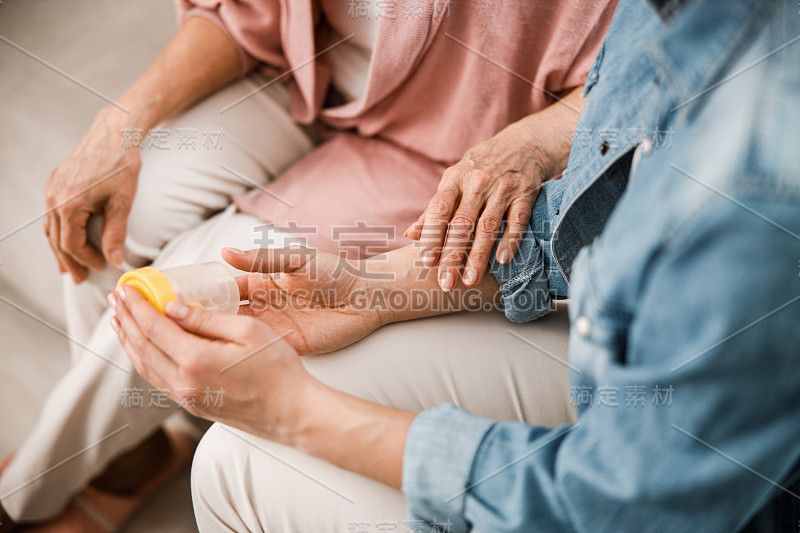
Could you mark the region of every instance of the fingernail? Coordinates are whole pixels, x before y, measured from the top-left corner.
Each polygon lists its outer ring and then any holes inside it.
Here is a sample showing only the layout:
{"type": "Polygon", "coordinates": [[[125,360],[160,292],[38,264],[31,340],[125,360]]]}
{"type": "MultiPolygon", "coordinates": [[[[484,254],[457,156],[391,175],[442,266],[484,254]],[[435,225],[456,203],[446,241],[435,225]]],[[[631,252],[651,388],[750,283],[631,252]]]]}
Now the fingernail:
{"type": "Polygon", "coordinates": [[[498,257],[498,262],[502,264],[507,264],[510,258],[510,254],[508,250],[504,248],[500,253],[498,257]]]}
{"type": "Polygon", "coordinates": [[[120,324],[118,318],[116,317],[111,317],[110,322],[110,324],[112,328],[115,333],[119,333],[120,328],[120,324]]]}
{"type": "Polygon", "coordinates": [[[444,272],[440,277],[440,286],[444,292],[449,292],[453,287],[453,275],[449,272],[444,272]]]}
{"type": "Polygon", "coordinates": [[[435,257],[434,253],[430,250],[426,250],[423,254],[423,265],[427,267],[431,267],[433,266],[435,261],[435,257]]]}
{"type": "Polygon", "coordinates": [[[477,278],[477,273],[476,269],[469,267],[465,271],[463,278],[464,283],[467,285],[473,285],[477,278]]]}
{"type": "Polygon", "coordinates": [[[112,252],[111,257],[111,263],[116,266],[121,266],[123,258],[123,253],[119,250],[112,252]]]}
{"type": "Polygon", "coordinates": [[[117,307],[118,301],[116,295],[112,292],[113,293],[109,293],[107,297],[108,301],[112,308],[116,309],[117,307]]]}
{"type": "Polygon", "coordinates": [[[244,256],[245,254],[243,251],[236,248],[231,247],[230,247],[223,248],[226,250],[231,254],[238,256],[244,256]]]}
{"type": "Polygon", "coordinates": [[[190,311],[188,306],[181,302],[175,301],[171,301],[166,304],[165,309],[166,314],[171,317],[178,319],[183,319],[187,317],[190,311]]]}
{"type": "Polygon", "coordinates": [[[118,291],[119,297],[123,300],[121,301],[126,301],[127,293],[128,289],[129,290],[128,286],[123,284],[119,287],[117,293],[118,291]]]}

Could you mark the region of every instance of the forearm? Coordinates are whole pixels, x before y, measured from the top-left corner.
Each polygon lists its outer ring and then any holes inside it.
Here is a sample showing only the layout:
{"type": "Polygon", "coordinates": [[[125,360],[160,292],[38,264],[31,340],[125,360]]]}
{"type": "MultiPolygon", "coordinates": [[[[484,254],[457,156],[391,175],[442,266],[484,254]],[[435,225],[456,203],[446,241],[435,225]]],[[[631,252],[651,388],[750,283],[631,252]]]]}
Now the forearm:
{"type": "Polygon", "coordinates": [[[295,417],[295,427],[286,434],[285,444],[292,446],[310,455],[320,458],[337,466],[399,489],[402,483],[402,466],[406,439],[415,413],[388,407],[351,396],[331,388],[310,377],[302,395],[303,401],[298,404],[299,411],[295,417]]]}
{"type": "Polygon", "coordinates": [[[109,105],[102,112],[124,127],[137,128],[145,131],[174,116],[203,98],[228,84],[238,77],[240,65],[237,50],[226,34],[213,23],[201,17],[190,17],[153,63],[119,99],[118,103],[125,111],[109,105]]]}
{"type": "Polygon", "coordinates": [[[466,310],[480,310],[500,302],[500,295],[498,285],[493,276],[485,275],[480,284],[474,287],[469,287],[459,284],[452,290],[446,292],[441,289],[437,281],[437,269],[424,267],[418,255],[419,250],[417,245],[413,244],[366,260],[362,264],[362,269],[370,284],[371,300],[380,304],[378,310],[383,324],[444,314],[466,310]],[[397,297],[397,293],[405,294],[405,298],[397,297]]]}

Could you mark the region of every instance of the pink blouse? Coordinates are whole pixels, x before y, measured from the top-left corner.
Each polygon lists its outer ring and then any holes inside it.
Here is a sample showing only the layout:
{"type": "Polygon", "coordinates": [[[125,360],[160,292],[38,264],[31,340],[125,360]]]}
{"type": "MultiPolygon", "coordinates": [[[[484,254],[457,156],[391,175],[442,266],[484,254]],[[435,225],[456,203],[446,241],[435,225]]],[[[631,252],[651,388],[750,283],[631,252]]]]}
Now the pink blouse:
{"type": "Polygon", "coordinates": [[[308,0],[176,0],[183,19],[195,15],[205,16],[225,30],[240,50],[243,74],[257,66],[270,75],[292,70],[287,79],[292,99],[292,115],[302,124],[317,122],[332,130],[331,138],[268,186],[295,207],[290,207],[263,192],[235,198],[240,209],[281,226],[316,228],[307,234],[309,243],[330,251],[343,251],[352,256],[372,255],[406,244],[401,232],[418,217],[435,191],[444,169],[459,160],[466,150],[510,124],[553,103],[555,97],[583,84],[614,11],[616,0],[425,0],[386,2],[395,4],[392,17],[388,12],[379,21],[364,97],[337,107],[322,106],[330,85],[330,72],[323,54],[313,57],[334,42],[317,1],[308,0]],[[370,247],[358,246],[360,230],[343,239],[343,228],[360,228],[366,226],[377,228],[387,236],[370,247]]]}

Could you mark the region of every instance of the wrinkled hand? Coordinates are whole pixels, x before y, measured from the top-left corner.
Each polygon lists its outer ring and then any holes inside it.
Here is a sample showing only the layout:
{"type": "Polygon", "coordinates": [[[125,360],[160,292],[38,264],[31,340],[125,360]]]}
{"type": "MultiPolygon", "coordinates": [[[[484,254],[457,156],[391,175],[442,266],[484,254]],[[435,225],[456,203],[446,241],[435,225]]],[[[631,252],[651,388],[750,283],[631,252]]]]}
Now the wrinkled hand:
{"type": "Polygon", "coordinates": [[[469,287],[479,284],[487,267],[503,219],[507,219],[507,228],[497,250],[497,261],[507,263],[516,255],[525,232],[536,197],[544,179],[549,178],[550,167],[536,148],[530,144],[530,137],[518,124],[513,124],[493,137],[471,148],[459,162],[445,171],[437,191],[419,220],[407,230],[407,236],[420,242],[423,261],[428,268],[439,264],[439,284],[445,291],[455,288],[464,265],[463,283],[469,287]]]}
{"type": "Polygon", "coordinates": [[[122,147],[121,137],[127,117],[117,109],[108,109],[100,112],[88,132],[73,151],[51,174],[45,186],[45,192],[48,214],[44,219],[45,231],[61,272],[69,272],[76,283],[84,281],[88,274],[88,268],[98,270],[103,268],[106,259],[112,264],[119,266],[122,261],[122,251],[127,229],[127,220],[135,194],[138,174],[141,164],[139,148],[126,149],[122,147]],[[91,214],[104,214],[104,225],[102,233],[102,253],[88,242],[86,226],[91,214]]]}
{"type": "Polygon", "coordinates": [[[278,440],[286,425],[294,419],[294,410],[298,408],[295,398],[307,399],[305,393],[316,383],[305,370],[295,350],[269,327],[253,317],[225,315],[171,301],[166,308],[167,316],[162,315],[133,288],[123,285],[118,293],[112,293],[108,298],[117,313],[111,322],[125,351],[140,375],[194,415],[230,425],[252,434],[278,440]],[[224,392],[218,402],[188,401],[187,391],[201,395],[207,390],[224,392]]]}
{"type": "Polygon", "coordinates": [[[347,260],[338,256],[305,248],[292,248],[252,250],[245,252],[229,248],[223,249],[223,258],[235,268],[252,273],[238,278],[240,298],[249,300],[249,305],[240,308],[240,313],[257,318],[279,334],[286,335],[286,340],[302,355],[326,353],[354,343],[382,325],[382,317],[370,304],[371,285],[366,272],[359,271],[360,263],[347,260]]]}

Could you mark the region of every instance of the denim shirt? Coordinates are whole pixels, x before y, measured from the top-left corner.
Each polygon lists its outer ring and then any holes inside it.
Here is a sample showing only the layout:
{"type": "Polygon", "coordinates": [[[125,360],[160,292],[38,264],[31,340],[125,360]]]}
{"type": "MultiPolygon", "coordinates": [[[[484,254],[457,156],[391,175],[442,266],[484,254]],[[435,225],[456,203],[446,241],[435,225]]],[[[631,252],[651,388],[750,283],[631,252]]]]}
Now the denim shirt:
{"type": "Polygon", "coordinates": [[[569,296],[571,385],[579,420],[554,428],[484,419],[447,404],[419,413],[411,426],[404,455],[403,488],[411,518],[450,526],[449,531],[797,531],[800,459],[800,189],[800,16],[793,0],[695,0],[664,15],[642,0],[622,0],[586,86],[588,96],[563,179],[547,183],[537,201],[521,257],[507,266],[493,264],[510,320],[525,321],[546,312],[551,299],[569,296]]]}

